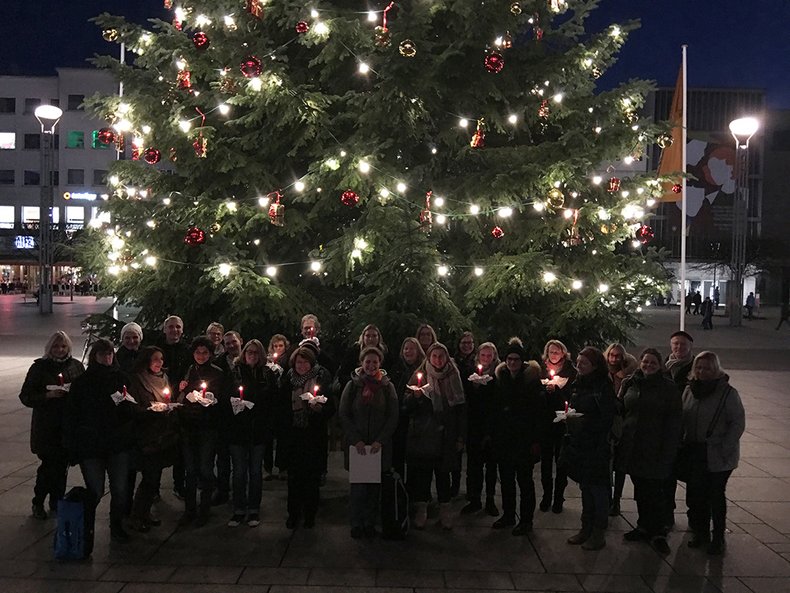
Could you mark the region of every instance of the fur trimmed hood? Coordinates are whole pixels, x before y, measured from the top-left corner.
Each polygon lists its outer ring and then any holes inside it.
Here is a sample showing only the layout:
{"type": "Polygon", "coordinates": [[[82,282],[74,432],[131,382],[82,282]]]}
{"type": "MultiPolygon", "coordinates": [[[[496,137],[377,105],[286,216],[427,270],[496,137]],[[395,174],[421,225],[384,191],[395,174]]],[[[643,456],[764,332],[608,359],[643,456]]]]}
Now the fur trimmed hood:
{"type": "MultiPolygon", "coordinates": [[[[541,379],[542,372],[539,363],[533,360],[529,360],[529,361],[522,363],[522,373],[516,376],[516,381],[520,378],[526,383],[541,379]]],[[[497,380],[510,379],[510,374],[507,368],[507,362],[501,362],[496,368],[494,373],[497,380]]]]}

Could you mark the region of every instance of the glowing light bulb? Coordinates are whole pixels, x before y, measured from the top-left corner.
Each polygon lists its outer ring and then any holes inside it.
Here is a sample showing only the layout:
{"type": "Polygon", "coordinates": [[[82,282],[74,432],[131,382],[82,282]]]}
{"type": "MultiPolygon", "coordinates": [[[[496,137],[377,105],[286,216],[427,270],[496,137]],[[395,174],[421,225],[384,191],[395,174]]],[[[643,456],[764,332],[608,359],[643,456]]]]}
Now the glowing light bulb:
{"type": "Polygon", "coordinates": [[[474,275],[478,277],[482,276],[484,273],[484,269],[481,267],[475,267],[474,270],[474,275]]]}
{"type": "Polygon", "coordinates": [[[398,182],[396,186],[396,190],[400,193],[404,193],[407,189],[407,188],[406,184],[402,182],[398,182]]]}
{"type": "Polygon", "coordinates": [[[509,207],[503,207],[498,210],[498,216],[504,218],[510,217],[513,213],[513,209],[509,207]]]}
{"type": "Polygon", "coordinates": [[[264,208],[268,206],[270,201],[268,197],[264,196],[258,198],[258,202],[259,206],[264,208]]]}
{"type": "Polygon", "coordinates": [[[181,130],[186,133],[191,129],[192,125],[190,121],[186,120],[181,120],[178,125],[181,130]]]}
{"type": "Polygon", "coordinates": [[[312,261],[310,265],[310,269],[314,272],[318,272],[321,270],[322,266],[321,262],[317,261],[312,261]]]}
{"type": "Polygon", "coordinates": [[[548,271],[544,272],[543,277],[544,282],[549,283],[554,282],[557,278],[557,277],[553,272],[548,271]]]}
{"type": "Polygon", "coordinates": [[[383,187],[379,190],[379,195],[382,199],[386,199],[390,197],[390,192],[387,188],[383,187]]]}
{"type": "Polygon", "coordinates": [[[459,126],[463,128],[467,128],[469,124],[469,120],[465,118],[461,118],[459,121],[459,126]]]}
{"type": "Polygon", "coordinates": [[[360,62],[358,66],[358,72],[362,74],[366,74],[370,72],[370,67],[367,63],[363,62],[360,62]]]}
{"type": "Polygon", "coordinates": [[[327,24],[323,21],[319,21],[314,25],[313,30],[316,35],[323,37],[327,36],[329,32],[329,28],[327,24]]]}
{"type": "Polygon", "coordinates": [[[571,285],[574,290],[579,290],[581,289],[583,285],[582,281],[578,280],[573,280],[571,285]]]}
{"type": "Polygon", "coordinates": [[[232,266],[227,263],[223,263],[218,266],[218,271],[221,275],[226,277],[230,274],[232,270],[232,266]]]}
{"type": "Polygon", "coordinates": [[[157,258],[154,256],[149,255],[144,260],[146,264],[147,265],[151,267],[155,266],[157,262],[157,258]]]}
{"type": "Polygon", "coordinates": [[[562,93],[556,93],[553,97],[553,101],[556,103],[560,103],[562,102],[564,98],[564,94],[562,93]]]}
{"type": "Polygon", "coordinates": [[[571,219],[574,215],[574,210],[572,209],[565,209],[563,212],[563,217],[566,219],[571,219]]]}
{"type": "Polygon", "coordinates": [[[263,83],[260,77],[254,77],[249,80],[249,87],[254,91],[259,91],[263,88],[263,83]]]}
{"type": "Polygon", "coordinates": [[[601,293],[605,293],[608,292],[609,288],[609,285],[605,283],[601,283],[598,287],[598,291],[601,293]]]}
{"type": "Polygon", "coordinates": [[[449,268],[445,265],[441,265],[437,267],[437,272],[439,276],[447,276],[449,272],[449,268]]]}
{"type": "Polygon", "coordinates": [[[436,223],[442,225],[446,223],[446,215],[438,214],[435,219],[436,223]]]}
{"type": "Polygon", "coordinates": [[[227,209],[231,212],[233,212],[237,211],[237,206],[236,202],[232,201],[229,201],[225,204],[227,209]]]}
{"type": "Polygon", "coordinates": [[[480,211],[480,207],[476,204],[472,204],[471,206],[470,204],[469,210],[470,214],[474,215],[478,215],[480,211]]]}
{"type": "Polygon", "coordinates": [[[305,188],[305,183],[300,180],[294,183],[294,187],[295,191],[299,192],[303,192],[305,188]]]}
{"type": "Polygon", "coordinates": [[[533,203],[533,207],[537,212],[541,212],[545,209],[545,205],[542,201],[537,201],[533,203]]]}
{"type": "Polygon", "coordinates": [[[518,121],[518,117],[516,114],[512,114],[508,116],[508,122],[511,124],[515,125],[518,121]]]}
{"type": "Polygon", "coordinates": [[[435,196],[437,197],[434,197],[433,202],[434,206],[439,207],[440,207],[444,206],[445,202],[444,198],[439,196],[435,196]]]}
{"type": "Polygon", "coordinates": [[[360,161],[358,165],[358,168],[361,173],[366,174],[370,172],[371,166],[368,162],[364,161],[360,161]]]}
{"type": "Polygon", "coordinates": [[[367,16],[367,20],[370,22],[376,22],[378,19],[377,15],[375,11],[368,11],[367,16]]]}
{"type": "Polygon", "coordinates": [[[602,176],[598,175],[596,175],[592,177],[592,183],[595,185],[600,185],[602,182],[602,176]]]}
{"type": "Polygon", "coordinates": [[[219,112],[223,115],[227,115],[230,111],[230,107],[228,104],[222,103],[218,106],[218,108],[219,112]]]}
{"type": "Polygon", "coordinates": [[[268,266],[265,271],[266,275],[273,278],[277,275],[277,267],[273,266],[268,266]]]}

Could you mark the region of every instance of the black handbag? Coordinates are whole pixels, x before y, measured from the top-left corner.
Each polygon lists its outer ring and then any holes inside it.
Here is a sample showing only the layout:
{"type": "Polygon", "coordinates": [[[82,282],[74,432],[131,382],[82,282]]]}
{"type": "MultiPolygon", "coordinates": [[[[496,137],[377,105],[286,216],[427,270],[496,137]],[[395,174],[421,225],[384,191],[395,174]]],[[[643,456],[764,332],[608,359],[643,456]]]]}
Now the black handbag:
{"type": "Polygon", "coordinates": [[[675,464],[675,477],[680,481],[687,483],[693,473],[701,467],[705,468],[707,464],[707,440],[712,434],[715,426],[723,410],[728,395],[732,388],[730,386],[727,391],[724,393],[719,402],[713,418],[706,432],[706,437],[704,442],[688,442],[683,444],[680,448],[678,452],[675,464]]]}

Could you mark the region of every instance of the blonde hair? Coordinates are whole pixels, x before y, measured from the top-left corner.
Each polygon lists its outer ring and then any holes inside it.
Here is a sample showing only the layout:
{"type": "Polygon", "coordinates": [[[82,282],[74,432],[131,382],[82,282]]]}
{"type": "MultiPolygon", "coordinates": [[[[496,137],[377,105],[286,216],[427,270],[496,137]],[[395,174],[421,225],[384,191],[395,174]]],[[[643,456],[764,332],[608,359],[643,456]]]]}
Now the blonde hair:
{"type": "Polygon", "coordinates": [[[479,364],[479,355],[481,350],[485,348],[493,350],[493,358],[491,363],[491,367],[495,368],[500,362],[498,350],[495,344],[491,342],[484,342],[478,346],[477,351],[475,358],[475,362],[479,364]]]}
{"type": "Polygon", "coordinates": [[[549,360],[549,349],[551,346],[555,346],[562,350],[564,359],[570,360],[570,353],[568,349],[562,341],[554,339],[551,339],[545,344],[542,356],[543,361],[545,362],[549,360]]]}
{"type": "Polygon", "coordinates": [[[364,334],[370,330],[375,330],[378,336],[378,342],[376,347],[383,353],[381,354],[387,354],[388,349],[383,339],[382,334],[379,328],[374,324],[367,324],[363,329],[359,336],[357,343],[362,350],[364,347],[364,334]]]}
{"type": "Polygon", "coordinates": [[[414,345],[417,351],[417,365],[422,364],[426,357],[423,349],[417,338],[413,337],[406,337],[403,341],[400,350],[400,355],[402,358],[404,348],[407,343],[410,343],[414,345]]]}
{"type": "Polygon", "coordinates": [[[608,363],[609,353],[615,349],[619,349],[622,353],[624,358],[626,353],[627,353],[625,348],[622,344],[618,343],[611,343],[606,349],[603,354],[608,363]]]}
{"type": "MultiPolygon", "coordinates": [[[[432,337],[432,341],[429,346],[439,341],[436,333],[434,329],[431,325],[427,324],[420,324],[417,329],[414,337],[419,341],[419,337],[421,332],[426,329],[430,331],[432,337]]],[[[427,357],[427,351],[426,354],[427,357]]]]}
{"type": "Polygon", "coordinates": [[[71,357],[73,348],[72,341],[65,331],[57,331],[51,335],[46,344],[43,358],[47,359],[51,359],[51,351],[56,342],[63,342],[67,347],[66,358],[71,357]]]}
{"type": "Polygon", "coordinates": [[[724,374],[721,365],[720,360],[717,354],[711,351],[704,351],[696,355],[693,361],[689,377],[690,381],[697,379],[697,363],[701,360],[706,360],[710,362],[712,366],[717,378],[722,376],[724,374]]]}

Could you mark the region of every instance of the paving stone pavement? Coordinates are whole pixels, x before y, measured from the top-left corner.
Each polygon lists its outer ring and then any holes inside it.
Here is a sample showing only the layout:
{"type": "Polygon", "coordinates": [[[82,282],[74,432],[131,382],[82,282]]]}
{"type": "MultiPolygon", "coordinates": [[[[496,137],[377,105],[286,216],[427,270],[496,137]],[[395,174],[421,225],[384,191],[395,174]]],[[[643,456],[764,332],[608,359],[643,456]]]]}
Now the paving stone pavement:
{"type": "MultiPolygon", "coordinates": [[[[777,311],[765,310],[766,319],[752,321],[740,328],[728,328],[720,317],[714,332],[702,332],[695,317],[688,316],[688,328],[695,336],[695,350],[712,349],[721,353],[724,364],[747,409],[747,428],[742,440],[742,459],[728,486],[728,552],[723,558],[709,557],[703,552],[688,549],[683,486],[678,487],[675,529],[669,539],[671,554],[665,559],[643,544],[624,543],[621,535],[635,524],[636,511],[628,482],[622,516],[612,519],[604,551],[585,552],[564,542],[579,526],[580,505],[579,489],[571,483],[562,515],[536,512],[534,532],[522,539],[491,529],[489,516],[459,516],[451,534],[432,526],[422,532],[412,532],[406,542],[351,540],[347,520],[347,480],[339,453],[333,453],[316,528],[291,531],[284,526],[286,486],[283,482],[265,482],[261,526],[227,528],[230,507],[216,508],[208,526],[177,531],[174,525],[183,505],[172,496],[168,471],[157,510],[164,524],[122,546],[109,541],[107,496],[98,509],[95,551],[89,562],[59,563],[52,560],[53,519],[41,523],[28,517],[37,461],[28,447],[30,413],[17,399],[23,376],[53,330],[61,328],[78,337],[80,320],[86,314],[107,308],[108,302],[79,297],[73,302],[57,298],[54,316],[41,319],[33,305],[23,305],[21,296],[0,296],[0,443],[5,454],[0,459],[0,591],[15,593],[217,593],[289,593],[327,591],[419,593],[457,591],[607,592],[638,593],[790,593],[790,342],[790,328],[774,331],[777,311]]],[[[638,353],[640,346],[657,346],[666,353],[669,334],[676,329],[678,312],[673,309],[649,309],[629,351],[638,353]]],[[[70,470],[69,485],[81,483],[78,470],[70,470]]],[[[458,511],[465,503],[462,496],[453,503],[458,511]]]]}

